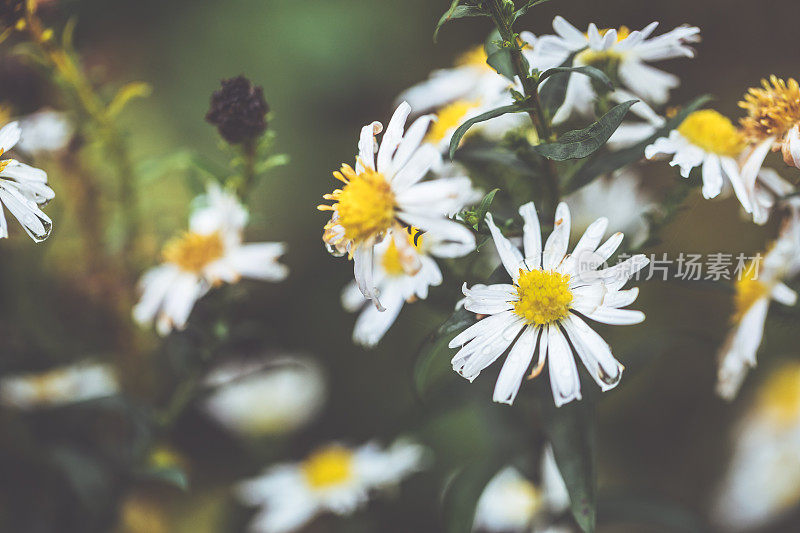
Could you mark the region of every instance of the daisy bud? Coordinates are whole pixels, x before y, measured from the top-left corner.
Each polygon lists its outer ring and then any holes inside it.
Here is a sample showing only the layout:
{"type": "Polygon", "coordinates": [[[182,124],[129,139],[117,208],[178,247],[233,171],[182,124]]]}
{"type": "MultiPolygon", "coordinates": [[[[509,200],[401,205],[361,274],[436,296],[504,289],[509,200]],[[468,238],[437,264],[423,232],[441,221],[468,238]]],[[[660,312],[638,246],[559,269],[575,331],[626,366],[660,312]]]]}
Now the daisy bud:
{"type": "Polygon", "coordinates": [[[264,133],[267,127],[266,114],[270,109],[264,98],[262,87],[255,86],[248,78],[241,76],[221,81],[221,88],[212,94],[210,108],[205,118],[210,123],[216,126],[221,136],[230,144],[238,144],[254,141],[264,133]]]}

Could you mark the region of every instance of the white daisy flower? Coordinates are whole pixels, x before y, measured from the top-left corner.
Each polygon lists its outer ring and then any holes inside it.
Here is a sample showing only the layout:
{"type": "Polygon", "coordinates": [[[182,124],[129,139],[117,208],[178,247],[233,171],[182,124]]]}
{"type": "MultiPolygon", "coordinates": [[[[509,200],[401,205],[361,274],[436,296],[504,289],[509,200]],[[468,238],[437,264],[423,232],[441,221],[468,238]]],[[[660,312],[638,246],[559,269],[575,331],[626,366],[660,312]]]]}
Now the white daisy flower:
{"type": "Polygon", "coordinates": [[[722,192],[726,177],[746,212],[752,213],[752,206],[736,158],[741,153],[744,146],[744,139],[731,121],[716,111],[707,109],[693,112],[667,137],[660,138],[645,149],[645,158],[650,159],[671,156],[670,166],[679,166],[681,177],[688,178],[693,168],[701,166],[703,183],[702,192],[704,197],[708,199],[718,196],[722,192]]]}
{"type": "Polygon", "coordinates": [[[9,376],[0,379],[0,405],[27,410],[42,407],[49,407],[79,402],[114,395],[119,392],[119,384],[112,368],[108,365],[96,363],[79,363],[39,373],[9,376]]]}
{"type": "Polygon", "coordinates": [[[373,277],[374,248],[394,227],[400,231],[406,227],[417,227],[448,246],[441,247],[452,257],[462,256],[475,246],[475,238],[471,230],[447,217],[462,208],[467,200],[474,195],[467,177],[421,181],[431,169],[440,165],[441,157],[437,149],[423,141],[432,117],[427,115],[419,118],[404,132],[404,125],[412,109],[406,102],[398,107],[388,125],[379,148],[375,136],[384,129],[378,121],[362,128],[358,156],[355,169],[345,164],[334,176],[344,183],[344,187],[324,196],[326,200],[334,201],[333,205],[320,205],[319,210],[332,210],[332,217],[325,226],[323,239],[331,252],[337,254],[347,253],[353,258],[355,279],[362,294],[373,301],[378,309],[383,309],[373,277]]]}
{"type": "Polygon", "coordinates": [[[65,149],[73,133],[72,125],[64,113],[48,109],[44,109],[19,119],[22,134],[17,147],[24,152],[35,154],[45,152],[55,152],[65,149]]]}
{"type": "MultiPolygon", "coordinates": [[[[763,225],[768,221],[771,213],[782,198],[786,197],[795,192],[794,186],[790,183],[782,178],[774,169],[768,168],[762,168],[758,173],[752,188],[748,191],[751,196],[751,204],[753,208],[753,221],[758,224],[763,225]]],[[[792,211],[796,212],[800,211],[800,197],[792,197],[785,202],[792,211]]]]}
{"type": "Polygon", "coordinates": [[[510,466],[497,473],[485,487],[478,501],[473,528],[473,531],[505,533],[528,531],[535,533],[543,533],[550,530],[552,519],[568,509],[570,501],[566,487],[554,459],[551,447],[547,446],[543,454],[541,464],[541,484],[537,486],[521,475],[518,470],[510,466]]]}
{"type": "Polygon", "coordinates": [[[540,356],[530,377],[539,375],[547,358],[554,403],[558,406],[581,398],[579,377],[572,349],[604,392],[613,388],[620,382],[623,367],[612,355],[609,347],[601,337],[588,326],[581,316],[607,324],[637,324],[645,319],[643,312],[621,309],[635,301],[639,289],[620,290],[630,277],[650,262],[644,255],[636,255],[612,267],[598,270],[620,246],[623,234],[617,233],[600,245],[609,220],[599,218],[586,231],[571,254],[567,255],[571,223],[569,209],[563,201],[557,207],[553,231],[542,249],[539,223],[533,202],[523,205],[519,210],[524,222],[523,237],[524,255],[503,236],[488,214],[486,220],[502,262],[514,284],[476,285],[470,289],[464,288],[466,310],[487,316],[455,337],[448,346],[460,349],[452,361],[453,369],[471,382],[511,346],[509,354],[498,378],[493,398],[496,402],[512,404],[536,350],[540,356]]]}
{"type": "Polygon", "coordinates": [[[353,449],[337,444],[329,445],[316,451],[300,463],[288,463],[275,465],[267,469],[261,476],[241,483],[237,490],[238,496],[245,504],[262,508],[249,525],[248,531],[255,533],[286,533],[297,530],[312,520],[316,515],[327,512],[343,515],[351,514],[366,503],[373,491],[386,489],[397,485],[405,477],[423,468],[426,450],[419,445],[403,440],[399,440],[387,449],[381,449],[375,442],[353,449]]]}
{"type": "MultiPolygon", "coordinates": [[[[557,15],[552,24],[557,35],[546,35],[538,38],[532,52],[528,56],[532,67],[544,70],[562,65],[574,53],[574,66],[594,66],[605,72],[639,98],[651,104],[660,105],[668,101],[669,91],[679,85],[679,79],[675,76],[652,67],[647,63],[681,57],[694,57],[694,50],[687,44],[699,41],[699,27],[681,26],[659,36],[650,37],[658,25],[656,21],[639,31],[631,31],[627,28],[599,30],[595,24],[590,24],[586,33],[581,32],[562,17],[557,15]]],[[[596,94],[590,78],[576,74],[570,76],[564,102],[554,118],[555,123],[564,122],[574,111],[587,116],[592,114],[596,94]]]]}
{"type": "Polygon", "coordinates": [[[189,232],[167,243],[162,252],[165,263],[146,272],[140,282],[142,297],[133,309],[134,320],[142,324],[156,323],[158,334],[166,335],[173,329],[183,329],[196,302],[214,286],[224,283],[234,283],[244,278],[272,281],[280,281],[288,275],[288,269],[277,260],[285,251],[285,243],[242,243],[242,233],[247,217],[247,212],[234,195],[221,189],[218,185],[212,184],[201,200],[202,206],[194,211],[190,219],[189,232]]]}
{"type": "Polygon", "coordinates": [[[795,276],[800,270],[800,251],[794,228],[788,227],[759,263],[752,264],[742,273],[741,278],[736,282],[734,325],[719,354],[719,361],[717,392],[722,397],[729,400],[735,398],[749,369],[757,365],[756,354],[762,341],[768,310],[772,301],[776,301],[784,305],[793,306],[797,301],[797,294],[781,280],[795,276]]]}
{"type": "Polygon", "coordinates": [[[608,177],[599,177],[564,199],[573,214],[572,219],[572,233],[582,233],[598,218],[605,216],[609,220],[608,229],[613,232],[621,232],[629,236],[632,247],[636,248],[647,239],[649,227],[645,216],[657,207],[654,198],[640,187],[640,175],[629,167],[608,177]]]}
{"type": "MultiPolygon", "coordinates": [[[[52,220],[38,207],[45,204],[54,198],[54,192],[47,184],[47,175],[43,170],[32,167],[12,159],[0,160],[0,238],[8,238],[8,226],[2,207],[6,208],[20,223],[31,238],[36,242],[42,242],[50,235],[52,228],[52,220]]],[[[13,122],[0,129],[0,156],[11,149],[19,142],[22,133],[18,122],[13,122]]]]}
{"type": "Polygon", "coordinates": [[[800,364],[788,363],[774,372],[759,389],[753,406],[739,423],[736,431],[731,461],[716,493],[712,516],[713,520],[721,530],[733,532],[761,530],[790,513],[800,502],[800,364]]]}
{"type": "Polygon", "coordinates": [[[213,390],[203,402],[206,412],[224,427],[237,434],[249,437],[289,433],[307,425],[321,411],[326,395],[326,382],[322,370],[310,359],[291,356],[276,357],[262,357],[251,360],[227,362],[214,369],[206,378],[205,384],[213,390]]]}

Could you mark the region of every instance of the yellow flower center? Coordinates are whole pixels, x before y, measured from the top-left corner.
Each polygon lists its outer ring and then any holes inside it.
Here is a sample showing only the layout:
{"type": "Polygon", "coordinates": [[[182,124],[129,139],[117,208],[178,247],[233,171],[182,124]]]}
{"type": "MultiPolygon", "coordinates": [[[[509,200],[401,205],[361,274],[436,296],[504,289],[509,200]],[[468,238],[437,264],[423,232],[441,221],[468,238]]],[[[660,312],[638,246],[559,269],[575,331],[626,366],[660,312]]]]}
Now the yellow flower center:
{"type": "MultiPolygon", "coordinates": [[[[407,274],[402,255],[392,238],[382,258],[381,263],[383,268],[386,273],[392,276],[399,276],[407,274]]],[[[411,227],[408,234],[408,240],[410,245],[414,247],[417,251],[421,251],[423,235],[416,236],[419,231],[411,227]]]]}
{"type": "Polygon", "coordinates": [[[743,101],[739,102],[739,106],[748,112],[748,117],[742,118],[740,122],[745,134],[750,140],[757,141],[773,136],[782,137],[796,124],[800,121],[800,86],[795,79],[789,79],[788,82],[773,75],[769,81],[762,80],[762,88],[750,88],[743,101]]]}
{"type": "Polygon", "coordinates": [[[760,392],[760,406],[767,414],[775,419],[779,424],[787,425],[800,421],[800,365],[795,363],[786,365],[773,374],[768,380],[760,392]]]}
{"type": "Polygon", "coordinates": [[[733,157],[739,154],[744,146],[744,140],[740,132],[728,118],[714,110],[706,109],[691,113],[678,128],[678,132],[692,144],[708,152],[720,155],[733,157]]]}
{"type": "Polygon", "coordinates": [[[754,304],[769,293],[770,289],[767,285],[758,279],[758,270],[755,264],[751,263],[744,271],[741,277],[736,283],[734,301],[735,313],[733,318],[734,322],[738,322],[749,309],[754,304]]]}
{"type": "MultiPolygon", "coordinates": [[[[588,48],[577,54],[575,62],[580,65],[585,65],[594,66],[610,73],[616,72],[619,60],[621,60],[623,54],[613,48],[605,51],[596,51],[588,48]],[[613,67],[607,69],[603,66],[613,67]]],[[[621,26],[617,31],[617,43],[630,36],[630,30],[625,26],[621,26]]],[[[600,36],[605,36],[611,28],[599,29],[600,36]]]]}
{"type": "Polygon", "coordinates": [[[170,241],[163,248],[162,255],[165,261],[176,265],[183,270],[190,272],[199,273],[209,264],[223,256],[224,252],[224,246],[221,235],[217,232],[209,234],[200,234],[187,231],[185,234],[170,241]]]}
{"type": "Polygon", "coordinates": [[[570,276],[550,271],[538,270],[526,271],[520,268],[520,273],[517,283],[517,291],[518,299],[514,304],[514,312],[529,324],[534,325],[543,325],[561,320],[567,316],[573,296],[569,288],[569,282],[570,276]]]}
{"type": "Polygon", "coordinates": [[[317,207],[321,210],[328,210],[335,209],[338,214],[338,222],[344,229],[344,238],[359,243],[384,232],[390,228],[394,220],[395,214],[395,197],[390,185],[383,175],[369,168],[358,174],[348,165],[342,165],[340,172],[333,172],[336,178],[345,183],[344,187],[324,196],[325,199],[337,201],[333,206],[321,205],[317,207]]]}
{"type": "Polygon", "coordinates": [[[353,476],[352,459],[352,452],[341,446],[333,445],[319,450],[306,459],[300,467],[308,483],[313,489],[322,489],[341,484],[349,480],[353,476]]]}
{"type": "Polygon", "coordinates": [[[478,101],[458,100],[443,107],[436,113],[436,119],[432,124],[425,138],[425,141],[432,144],[439,144],[448,134],[462,123],[469,112],[477,107],[481,103],[478,101]]]}
{"type": "Polygon", "coordinates": [[[483,67],[490,68],[486,62],[487,60],[487,56],[484,45],[480,44],[473,47],[463,53],[456,59],[455,64],[456,67],[468,66],[477,67],[483,67]]]}

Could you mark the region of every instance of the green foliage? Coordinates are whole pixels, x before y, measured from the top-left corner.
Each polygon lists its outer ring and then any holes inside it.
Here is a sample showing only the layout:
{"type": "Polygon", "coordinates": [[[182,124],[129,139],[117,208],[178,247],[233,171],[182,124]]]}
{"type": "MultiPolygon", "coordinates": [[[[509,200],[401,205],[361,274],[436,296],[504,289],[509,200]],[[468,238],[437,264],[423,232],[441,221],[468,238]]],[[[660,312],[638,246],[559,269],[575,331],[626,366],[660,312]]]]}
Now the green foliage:
{"type": "Polygon", "coordinates": [[[420,396],[424,397],[432,387],[444,374],[448,375],[453,373],[449,363],[451,350],[447,345],[457,334],[476,322],[474,314],[462,308],[454,312],[439,328],[429,335],[420,349],[414,370],[414,381],[417,392],[420,396]]]}
{"type": "MultiPolygon", "coordinates": [[[[549,76],[549,81],[538,86],[538,90],[539,96],[543,110],[546,114],[548,119],[552,118],[563,104],[565,99],[567,86],[571,73],[567,70],[562,70],[555,72],[549,76]]],[[[572,54],[556,69],[570,69],[574,59],[575,54],[572,54]]]]}
{"type": "Polygon", "coordinates": [[[521,7],[516,10],[513,15],[512,21],[515,21],[519,18],[523,16],[532,8],[549,1],[550,0],[529,0],[521,7]]]}
{"type": "Polygon", "coordinates": [[[490,33],[485,42],[484,46],[487,57],[487,64],[501,75],[513,81],[516,75],[512,61],[510,48],[506,47],[498,31],[495,30],[490,33]]]}
{"type": "Polygon", "coordinates": [[[459,214],[459,217],[468,225],[476,231],[480,231],[483,226],[485,218],[491,206],[496,194],[500,189],[499,188],[495,188],[485,195],[475,210],[466,210],[459,214]]]}
{"type": "Polygon", "coordinates": [[[454,0],[449,8],[441,17],[437,23],[434,31],[433,38],[434,42],[437,42],[439,33],[442,27],[448,22],[452,20],[469,17],[489,16],[480,6],[480,2],[476,0],[454,0]]]}
{"type": "Polygon", "coordinates": [[[472,126],[479,123],[511,113],[525,112],[525,108],[521,105],[516,103],[509,105],[503,106],[486,112],[470,119],[466,121],[457,128],[452,137],[450,142],[449,153],[450,158],[453,159],[455,153],[463,137],[472,126]]]}
{"type": "Polygon", "coordinates": [[[585,75],[591,78],[604,86],[609,90],[614,90],[614,84],[604,72],[594,67],[590,66],[571,67],[565,66],[560,66],[549,69],[545,71],[540,75],[539,80],[540,83],[553,75],[561,73],[575,73],[585,75]]]}
{"type": "Polygon", "coordinates": [[[533,147],[533,150],[544,157],[557,161],[564,161],[570,159],[578,159],[587,157],[603,146],[619,126],[630,108],[638,100],[632,100],[618,105],[613,108],[596,122],[584,129],[570,131],[563,134],[553,143],[540,144],[533,147]]]}
{"type": "Polygon", "coordinates": [[[450,482],[444,498],[444,512],[448,533],[466,533],[472,530],[478,501],[487,484],[503,465],[502,460],[488,458],[487,459],[470,464],[454,475],[450,482]]]}

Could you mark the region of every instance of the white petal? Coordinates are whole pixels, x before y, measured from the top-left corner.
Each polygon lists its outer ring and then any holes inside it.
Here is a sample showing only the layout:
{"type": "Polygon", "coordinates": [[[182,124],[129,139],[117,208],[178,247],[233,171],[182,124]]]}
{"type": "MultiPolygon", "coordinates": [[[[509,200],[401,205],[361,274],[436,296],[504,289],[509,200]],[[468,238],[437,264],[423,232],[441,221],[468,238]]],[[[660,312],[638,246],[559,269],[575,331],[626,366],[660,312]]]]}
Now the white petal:
{"type": "Polygon", "coordinates": [[[589,373],[601,389],[605,392],[617,386],[621,379],[624,367],[614,358],[608,345],[596,332],[577,316],[572,314],[562,323],[579,357],[589,373]]]}
{"type": "Polygon", "coordinates": [[[406,120],[411,112],[411,108],[407,102],[402,102],[395,111],[388,124],[382,139],[378,153],[376,171],[386,173],[390,168],[392,157],[396,150],[402,139],[406,120]]]}
{"type": "Polygon", "coordinates": [[[485,339],[477,339],[461,349],[462,354],[453,365],[454,370],[467,379],[472,381],[486,368],[490,365],[505,352],[525,325],[523,319],[518,319],[485,339]],[[476,347],[471,345],[476,342],[476,347]]]}
{"type": "Polygon", "coordinates": [[[627,290],[608,291],[603,298],[602,304],[604,307],[619,308],[629,305],[637,299],[639,292],[638,288],[635,287],[627,290]]]}
{"type": "Polygon", "coordinates": [[[49,236],[52,230],[52,221],[44,212],[39,209],[36,202],[22,194],[16,187],[13,182],[4,182],[0,179],[0,201],[20,223],[31,238],[36,242],[41,242],[49,236]]]}
{"type": "Polygon", "coordinates": [[[2,152],[6,152],[14,147],[19,141],[21,134],[21,129],[18,122],[15,121],[8,124],[1,129],[0,130],[0,149],[2,152]]]}
{"type": "Polygon", "coordinates": [[[546,270],[551,270],[557,267],[563,260],[566,254],[568,248],[571,224],[570,221],[570,212],[566,203],[560,202],[556,210],[554,226],[553,231],[545,243],[542,261],[542,267],[546,270]]]}
{"type": "Polygon", "coordinates": [[[359,173],[364,172],[364,166],[371,169],[375,170],[375,163],[376,141],[375,136],[382,131],[383,127],[380,122],[376,121],[363,127],[361,131],[358,145],[359,153],[359,158],[357,162],[355,170],[359,173]]]}
{"type": "Polygon", "coordinates": [[[427,132],[430,123],[433,118],[433,115],[425,115],[416,119],[406,131],[392,159],[390,167],[386,172],[386,176],[393,176],[408,163],[410,159],[422,142],[427,132]]]}
{"type": "Polygon", "coordinates": [[[286,250],[286,245],[282,243],[249,243],[236,247],[229,255],[228,260],[235,271],[243,277],[268,281],[280,281],[286,278],[288,274],[288,267],[278,263],[278,259],[286,250]]]}
{"type": "Polygon", "coordinates": [[[524,376],[532,360],[537,337],[537,328],[528,325],[511,349],[498,377],[493,395],[493,401],[512,405],[517,394],[524,376]]]}
{"type": "Polygon", "coordinates": [[[357,319],[353,333],[353,342],[369,348],[376,346],[394,322],[402,309],[405,302],[401,292],[401,288],[394,284],[386,284],[381,295],[381,303],[385,307],[385,311],[380,311],[373,306],[367,306],[357,319]]]}
{"type": "Polygon", "coordinates": [[[541,231],[537,213],[533,202],[529,202],[519,207],[519,213],[523,219],[523,246],[526,262],[530,268],[541,269],[541,256],[542,252],[541,231]]]}
{"type": "Polygon", "coordinates": [[[496,248],[504,267],[515,282],[519,276],[519,269],[523,259],[521,252],[504,236],[494,222],[491,213],[487,213],[485,221],[490,230],[496,248]]]}
{"type": "Polygon", "coordinates": [[[462,346],[473,339],[476,339],[508,325],[515,321],[518,317],[510,311],[487,317],[479,321],[463,331],[450,341],[448,345],[450,349],[462,346]]]}
{"type": "Polygon", "coordinates": [[[548,337],[548,350],[547,355],[551,387],[555,404],[558,407],[575,400],[581,399],[579,376],[573,354],[565,337],[558,327],[552,324],[547,326],[546,333],[548,337]]]}
{"type": "Polygon", "coordinates": [[[374,282],[373,277],[374,246],[367,244],[363,244],[357,248],[353,255],[355,280],[360,290],[365,298],[372,300],[378,310],[383,310],[379,298],[379,294],[374,282]]]}
{"type": "Polygon", "coordinates": [[[797,293],[785,284],[783,283],[778,283],[773,288],[771,294],[772,299],[782,304],[789,306],[793,306],[797,303],[798,297],[797,293]]]}
{"type": "Polygon", "coordinates": [[[432,145],[426,143],[420,146],[411,156],[406,164],[395,173],[391,179],[391,186],[395,193],[400,193],[406,188],[422,180],[431,168],[438,164],[441,160],[441,156],[438,150],[432,145]]]}
{"type": "Polygon", "coordinates": [[[715,154],[708,154],[705,159],[702,168],[702,177],[703,181],[702,194],[707,199],[715,198],[722,191],[723,183],[722,173],[721,169],[719,156],[715,154]]]}
{"type": "Polygon", "coordinates": [[[607,261],[616,251],[623,240],[624,236],[620,231],[611,236],[608,240],[595,251],[595,254],[600,261],[603,262],[607,261]]]}
{"type": "Polygon", "coordinates": [[[598,322],[615,325],[632,325],[642,323],[645,319],[645,314],[641,311],[603,307],[599,307],[593,312],[585,314],[586,317],[598,322]]]}
{"type": "Polygon", "coordinates": [[[429,233],[429,238],[434,239],[436,243],[435,252],[438,257],[447,258],[461,257],[473,251],[476,245],[474,233],[459,223],[440,216],[429,216],[402,212],[398,212],[397,217],[405,223],[429,233]]]}

